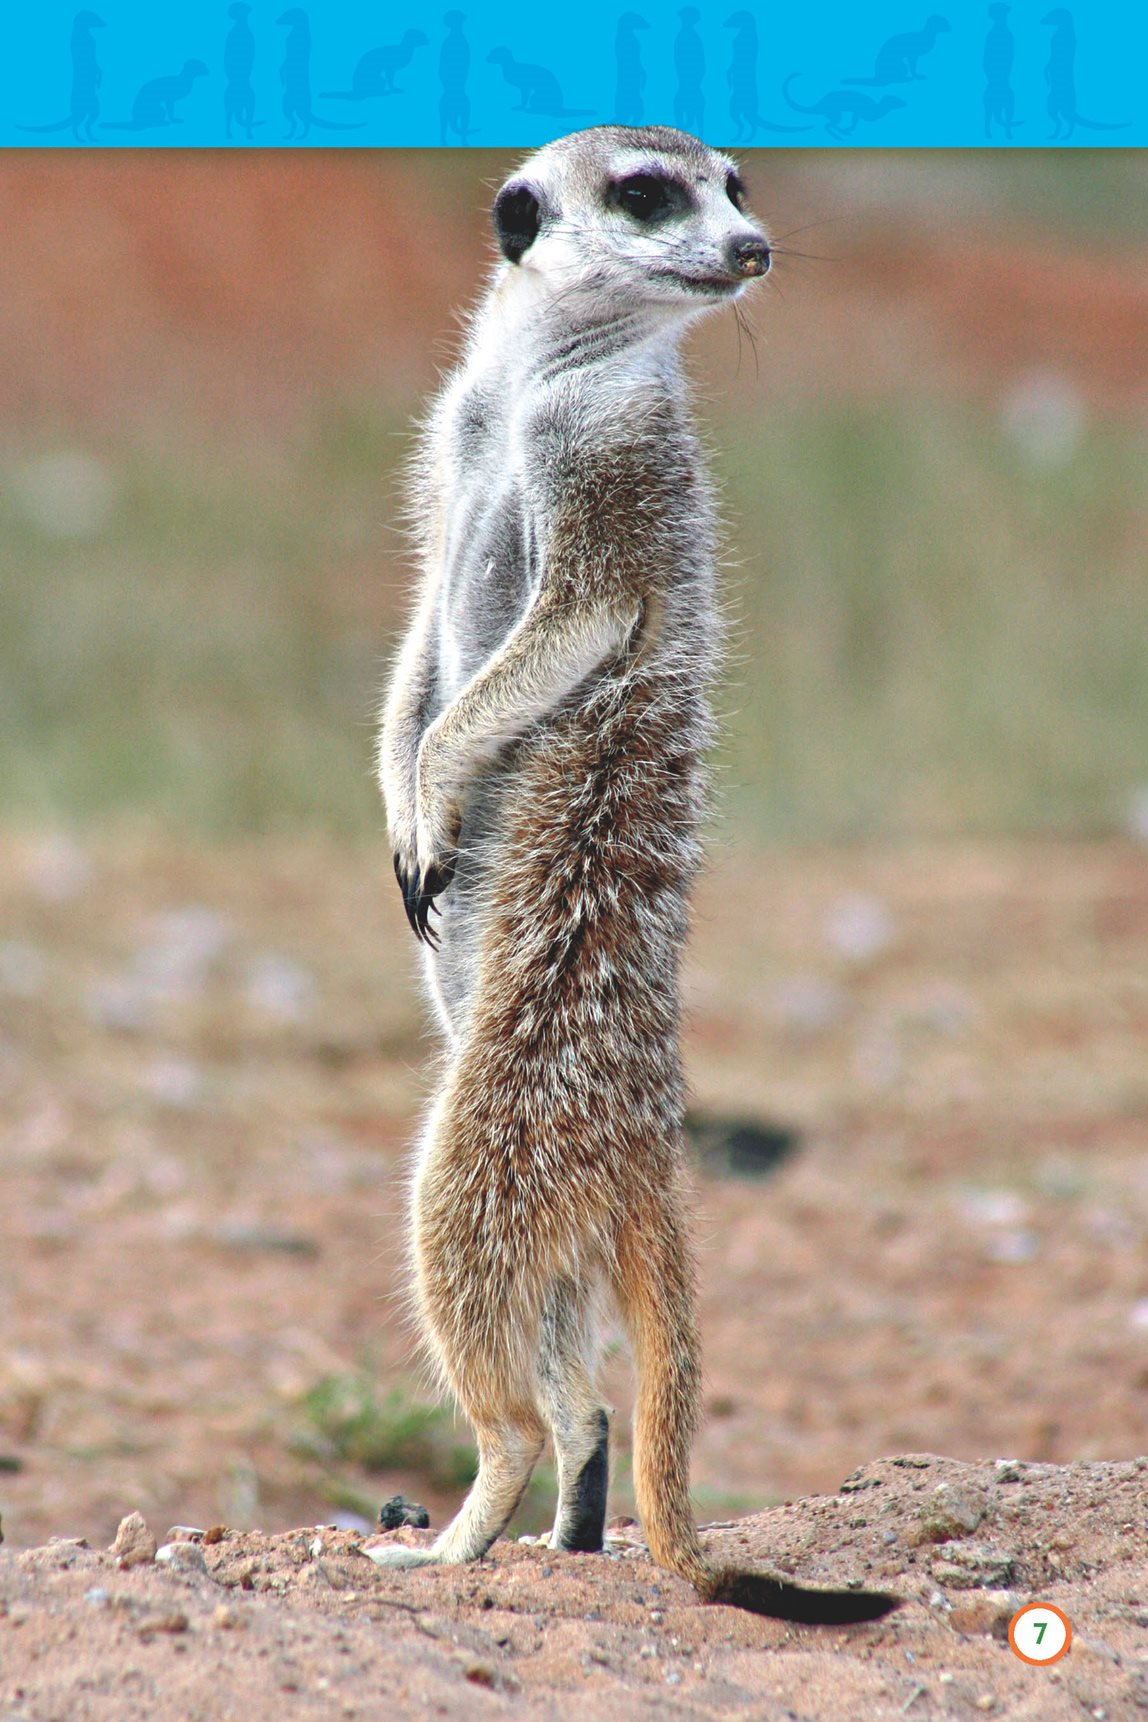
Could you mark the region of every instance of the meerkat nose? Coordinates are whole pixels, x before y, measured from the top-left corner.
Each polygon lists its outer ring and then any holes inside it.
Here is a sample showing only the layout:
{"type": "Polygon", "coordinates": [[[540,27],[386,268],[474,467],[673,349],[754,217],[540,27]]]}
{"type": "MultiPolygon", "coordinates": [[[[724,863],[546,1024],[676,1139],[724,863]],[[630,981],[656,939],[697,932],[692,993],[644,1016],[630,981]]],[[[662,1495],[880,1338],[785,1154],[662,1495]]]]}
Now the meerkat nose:
{"type": "Polygon", "coordinates": [[[729,254],[732,268],[735,272],[745,277],[753,277],[762,276],[768,272],[771,264],[770,248],[764,239],[754,237],[736,241],[731,245],[729,254]]]}

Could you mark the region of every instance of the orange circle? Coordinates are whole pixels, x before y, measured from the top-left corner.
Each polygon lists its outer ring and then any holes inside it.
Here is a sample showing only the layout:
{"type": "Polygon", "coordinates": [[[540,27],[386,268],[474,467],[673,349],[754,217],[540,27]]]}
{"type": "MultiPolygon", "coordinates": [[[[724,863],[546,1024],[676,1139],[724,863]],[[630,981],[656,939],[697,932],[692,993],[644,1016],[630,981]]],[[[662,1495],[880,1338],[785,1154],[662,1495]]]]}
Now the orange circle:
{"type": "Polygon", "coordinates": [[[1053,1604],[1035,1602],[1026,1605],[1015,1613],[1009,1623],[1008,1634],[1009,1645],[1013,1652],[1019,1659],[1032,1666],[1045,1667],[1051,1666],[1066,1655],[1072,1644],[1072,1626],[1066,1614],[1053,1604]],[[1028,1655],[1019,1648],[1016,1642],[1015,1631],[1018,1621],[1034,1610],[1038,1610],[1056,1615],[1063,1624],[1065,1631],[1065,1642],[1055,1654],[1046,1658],[1035,1658],[1028,1655]]]}

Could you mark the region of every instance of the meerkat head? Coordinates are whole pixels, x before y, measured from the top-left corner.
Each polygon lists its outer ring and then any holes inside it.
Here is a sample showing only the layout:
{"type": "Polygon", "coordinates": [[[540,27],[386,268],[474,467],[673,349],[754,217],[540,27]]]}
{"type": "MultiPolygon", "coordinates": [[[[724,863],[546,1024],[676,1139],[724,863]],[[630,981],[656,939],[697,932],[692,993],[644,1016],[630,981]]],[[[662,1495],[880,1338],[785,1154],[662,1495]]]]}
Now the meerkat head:
{"type": "Polygon", "coordinates": [[[745,189],[734,161],[685,133],[670,128],[602,126],[563,137],[539,150],[501,187],[493,207],[494,226],[504,258],[568,304],[577,295],[607,300],[620,308],[660,307],[690,315],[741,295],[751,280],[767,274],[771,252],[764,229],[745,211],[745,189]]]}

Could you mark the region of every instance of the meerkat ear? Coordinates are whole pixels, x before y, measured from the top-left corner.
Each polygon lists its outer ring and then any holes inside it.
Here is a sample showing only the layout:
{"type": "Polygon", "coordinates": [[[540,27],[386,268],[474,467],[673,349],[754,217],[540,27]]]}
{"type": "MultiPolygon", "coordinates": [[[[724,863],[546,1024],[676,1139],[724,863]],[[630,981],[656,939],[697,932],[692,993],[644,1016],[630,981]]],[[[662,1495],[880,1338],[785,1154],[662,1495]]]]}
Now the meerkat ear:
{"type": "Polygon", "coordinates": [[[498,194],[492,211],[495,229],[502,252],[510,262],[518,264],[537,237],[541,226],[542,208],[540,197],[536,190],[523,180],[506,184],[498,194]]]}

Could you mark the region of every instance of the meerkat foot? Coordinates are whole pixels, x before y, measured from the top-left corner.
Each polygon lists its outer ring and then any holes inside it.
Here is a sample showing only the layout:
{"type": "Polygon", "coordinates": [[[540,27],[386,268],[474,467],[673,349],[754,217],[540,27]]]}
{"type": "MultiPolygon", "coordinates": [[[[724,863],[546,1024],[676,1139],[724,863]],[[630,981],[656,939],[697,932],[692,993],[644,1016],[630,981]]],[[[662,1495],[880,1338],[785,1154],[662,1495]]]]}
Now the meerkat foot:
{"type": "MultiPolygon", "coordinates": [[[[601,1552],[603,1548],[608,1486],[608,1419],[604,1410],[599,1410],[594,1424],[595,1442],[589,1455],[568,1480],[567,1475],[562,1475],[558,1511],[549,1545],[552,1549],[581,1552],[601,1552]]],[[[562,1461],[566,1456],[560,1453],[560,1470],[567,1471],[562,1461]]]]}
{"type": "Polygon", "coordinates": [[[442,1557],[432,1549],[413,1548],[399,1545],[370,1548],[364,1551],[375,1564],[388,1570],[406,1570],[443,1564],[442,1557]]]}

